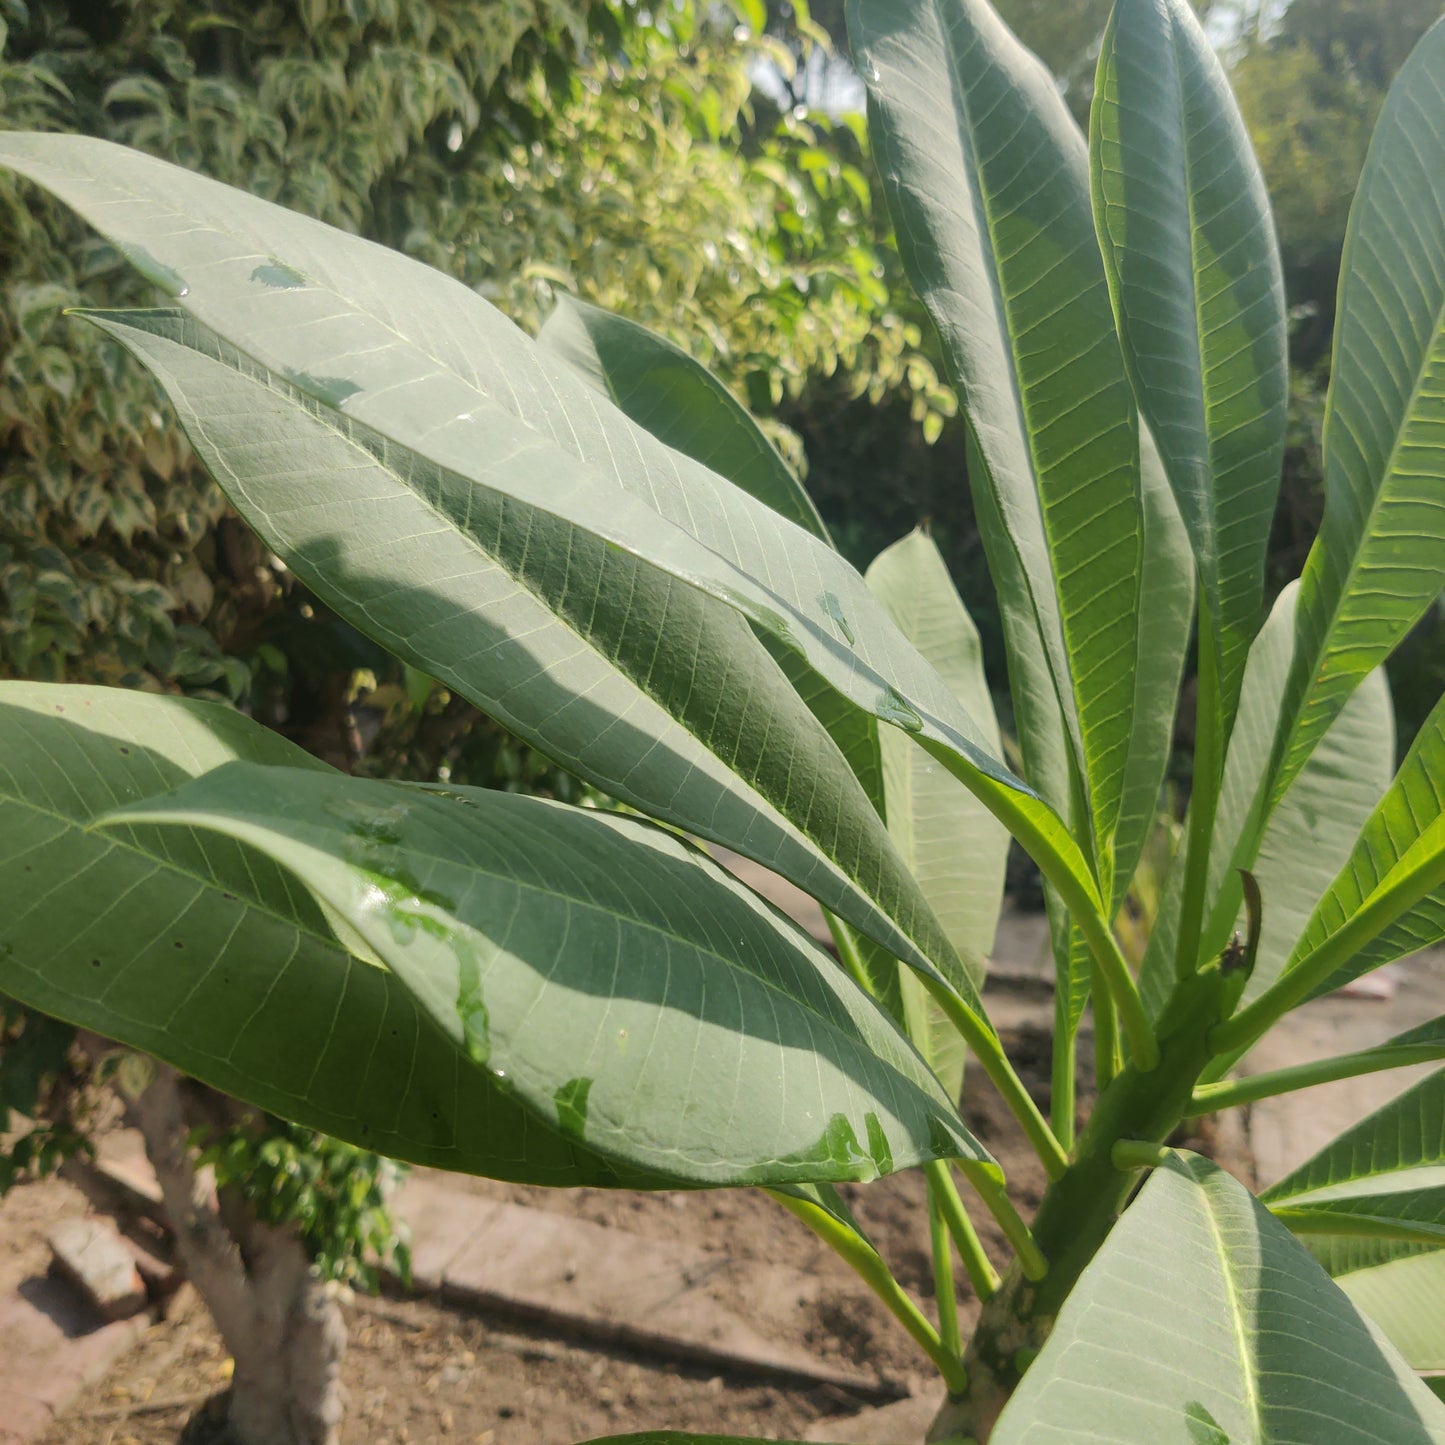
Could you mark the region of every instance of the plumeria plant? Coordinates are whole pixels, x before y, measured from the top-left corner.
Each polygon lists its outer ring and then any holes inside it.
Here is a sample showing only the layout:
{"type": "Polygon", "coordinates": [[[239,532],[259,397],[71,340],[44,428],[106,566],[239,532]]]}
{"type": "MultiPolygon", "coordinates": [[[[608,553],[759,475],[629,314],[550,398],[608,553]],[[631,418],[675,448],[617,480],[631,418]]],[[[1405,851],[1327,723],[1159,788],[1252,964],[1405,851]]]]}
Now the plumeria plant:
{"type": "Polygon", "coordinates": [[[1380,116],[1349,230],[1325,433],[1326,517],[1301,578],[1264,613],[1264,559],[1286,431],[1286,312],[1266,194],[1223,74],[1186,0],[1120,0],[1103,42],[1087,140],[1052,81],[982,0],[849,0],[853,60],[868,87],[871,139],[905,264],[936,325],[972,440],[969,479],[1004,625],[1020,766],[1006,766],[972,628],[926,535],[901,540],[860,576],[840,558],[797,479],[730,395],[687,356],[627,320],[565,301],[532,341],[470,289],[409,259],[145,156],[82,137],[0,135],[0,159],[77,210],[167,295],[163,307],[86,315],[153,374],[196,450],[260,537],[335,612],[626,806],[616,813],[464,788],[350,778],[224,707],[138,693],[15,683],[0,688],[0,989],[298,1123],[407,1161],[550,1185],[767,1188],[856,1267],[936,1365],[948,1391],[931,1439],[1296,1444],[1445,1442],[1445,1407],[1422,1377],[1445,1366],[1445,1071],[1428,1078],[1258,1198],[1209,1161],[1166,1145],[1183,1120],[1237,1101],[1445,1055],[1445,1019],[1362,1054],[1234,1082],[1230,1070],[1288,1009],[1445,935],[1445,705],[1436,707],[1398,768],[1381,664],[1441,592],[1445,554],[1445,27],[1425,36],[1380,116]],[[1034,1105],[980,999],[1011,834],[1043,871],[1056,973],[1051,1112],[1034,1105]],[[1131,968],[1112,928],[1153,828],[1190,648],[1198,681],[1189,818],[1141,964],[1131,968]],[[941,1306],[936,1327],[897,1282],[833,1187],[909,1167],[926,1171],[941,1306]],[[1050,1182],[1030,1222],[956,1109],[967,1053],[1015,1113],[1050,1182]],[[713,842],[769,866],[814,896],[834,920],[837,961],[710,860],[713,842]],[[1076,1040],[1091,1011],[1098,1099],[1076,1134],[1076,1040]],[[984,1258],[968,1209],[996,1215],[1016,1254],[1001,1278],[984,1258]],[[954,1250],[983,1308],[965,1341],[954,1308],[954,1250]]]}

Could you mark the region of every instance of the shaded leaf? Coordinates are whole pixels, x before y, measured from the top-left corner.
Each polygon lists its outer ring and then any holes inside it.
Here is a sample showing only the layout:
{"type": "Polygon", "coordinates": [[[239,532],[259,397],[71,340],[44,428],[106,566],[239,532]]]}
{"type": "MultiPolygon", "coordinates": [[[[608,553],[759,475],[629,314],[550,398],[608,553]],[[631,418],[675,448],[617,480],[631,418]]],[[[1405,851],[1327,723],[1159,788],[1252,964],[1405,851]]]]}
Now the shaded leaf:
{"type": "MultiPolygon", "coordinates": [[[[137,827],[92,831],[94,819],[117,807],[167,790],[238,758],[285,768],[287,779],[340,777],[299,749],[225,707],[122,690],[0,682],[0,895],[13,903],[0,913],[0,991],[28,1005],[154,1054],[208,1084],[307,1126],[409,1162],[530,1182],[569,1185],[619,1184],[627,1173],[524,1111],[435,1024],[395,975],[340,946],[326,916],[292,878],[259,853],[213,834],[137,827]]],[[[657,1178],[637,1172],[638,1187],[658,1187],[657,1178]]]]}
{"type": "Polygon", "coordinates": [[[983,1158],[927,1069],[886,1017],[806,935],[677,835],[631,818],[488,790],[426,788],[232,763],[163,796],[118,809],[102,821],[156,823],[218,831],[266,854],[346,922],[416,999],[436,1028],[531,1115],[627,1168],[714,1185],[865,1178],[958,1151],[983,1158]]]}

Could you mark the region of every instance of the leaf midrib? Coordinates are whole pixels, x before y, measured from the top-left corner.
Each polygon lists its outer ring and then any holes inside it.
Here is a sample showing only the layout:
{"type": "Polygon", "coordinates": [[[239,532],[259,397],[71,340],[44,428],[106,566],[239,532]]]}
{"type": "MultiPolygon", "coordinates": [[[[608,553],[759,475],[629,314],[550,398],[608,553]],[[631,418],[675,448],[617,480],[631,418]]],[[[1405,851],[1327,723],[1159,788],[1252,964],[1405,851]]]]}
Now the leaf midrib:
{"type": "MultiPolygon", "coordinates": [[[[284,401],[301,407],[312,420],[326,427],[343,443],[391,478],[397,489],[463,541],[478,558],[502,571],[540,612],[556,620],[569,637],[601,659],[642,696],[647,698],[726,772],[762,800],[785,833],[790,830],[802,839],[882,916],[890,920],[900,936],[913,943],[920,956],[932,963],[930,955],[883,901],[874,897],[832,853],[831,848],[817,835],[788,816],[766,786],[766,778],[750,779],[735,770],[648,686],[617,657],[611,656],[577,628],[571,617],[551,604],[528,580],[502,558],[488,551],[475,535],[423,495],[352,433],[375,431],[357,419],[341,417],[276,374],[260,360],[218,337],[262,374],[256,377],[232,366],[223,357],[209,358],[262,386],[284,401]]],[[[387,444],[418,458],[441,474],[458,475],[398,442],[386,438],[387,444]]],[[[524,728],[525,722],[499,701],[487,707],[503,721],[524,728]]],[[[407,641],[368,611],[369,624],[400,643],[407,641]]],[[[461,691],[473,687],[448,664],[441,665],[461,691]]],[[[552,513],[544,513],[569,531],[587,535],[584,530],[552,513]]],[[[649,564],[637,558],[637,566],[648,569],[649,564]]],[[[244,490],[244,484],[232,473],[233,480],[244,490]]],[[[497,490],[478,482],[495,496],[497,490]]],[[[512,502],[536,512],[529,504],[512,502]]],[[[669,585],[682,585],[669,577],[669,585]]],[[[345,581],[333,581],[341,589],[345,581]]]]}
{"type": "MultiPolygon", "coordinates": [[[[1070,752],[1075,755],[1075,766],[1084,771],[1078,755],[1082,748],[1082,731],[1057,576],[1051,566],[1050,577],[1058,625],[1058,648],[1050,644],[1037,601],[1034,578],[1011,528],[1005,525],[1003,531],[1027,587],[1034,621],[1059,703],[1070,752]],[[1061,661],[1068,675],[1060,680],[1055,661],[1056,652],[1062,652],[1061,661]]],[[[1002,290],[1000,261],[995,247],[991,201],[972,140],[974,125],[965,86],[949,83],[948,88],[957,133],[963,152],[974,157],[978,180],[967,188],[981,242],[987,249],[986,271],[992,307],[1001,337],[1012,338],[1007,299],[1002,290]]],[[[1032,484],[1028,490],[1033,512],[1050,559],[1057,555],[1040,494],[1039,466],[1016,357],[1010,344],[1001,348],[1015,416],[1029,462],[1032,484]]],[[[950,79],[962,69],[952,28],[934,0],[928,0],[944,40],[945,60],[950,79]]],[[[975,444],[980,460],[992,471],[981,444],[975,444]]]]}

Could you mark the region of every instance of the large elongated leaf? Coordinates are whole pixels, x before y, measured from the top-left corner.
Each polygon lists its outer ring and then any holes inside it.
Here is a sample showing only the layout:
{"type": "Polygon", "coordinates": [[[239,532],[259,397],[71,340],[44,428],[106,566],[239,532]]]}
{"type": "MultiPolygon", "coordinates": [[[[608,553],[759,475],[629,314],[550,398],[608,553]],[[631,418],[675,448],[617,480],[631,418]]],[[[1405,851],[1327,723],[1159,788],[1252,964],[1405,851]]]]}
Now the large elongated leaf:
{"type": "MultiPolygon", "coordinates": [[[[887,824],[935,913],[961,957],[981,962],[991,950],[1002,900],[1008,834],[980,803],[906,734],[892,728],[881,739],[887,824]]],[[[935,543],[919,530],[881,552],[866,572],[866,581],[900,629],[938,671],[977,723],[991,750],[1001,751],[999,731],[985,675],[979,634],[958,595],[935,543]]]]}
{"type": "MultiPolygon", "coordinates": [[[[677,347],[639,324],[563,295],[538,337],[539,343],[556,354],[654,436],[737,485],[778,512],[826,541],[829,535],[801,483],[746,410],[717,378],[677,347]]],[[[838,746],[876,809],[881,812],[881,767],[876,719],[855,709],[818,678],[798,656],[764,636],[762,642],[838,746]]]]}
{"type": "Polygon", "coordinates": [[[1445,1296],[1445,1252],[1435,1251],[1428,1254],[1394,1260],[1377,1267],[1343,1275],[1337,1282],[1363,1312],[1377,1324],[1416,1372],[1445,1372],[1445,1312],[1440,1305],[1445,1296]]]}
{"type": "MultiPolygon", "coordinates": [[[[0,139],[0,160],[51,188],[163,281],[194,314],[265,368],[269,389],[280,376],[325,408],[341,407],[375,436],[466,482],[437,517],[438,493],[425,496],[427,521],[386,534],[387,542],[463,543],[474,506],[504,517],[514,503],[578,530],[578,543],[620,550],[736,609],[791,648],[855,707],[928,738],[945,762],[1021,830],[1052,867],[1084,880],[1089,870],[1060,823],[978,744],[974,727],[937,676],[898,635],[855,572],[819,541],[696,463],[665,447],[613,409],[587,383],[561,368],[474,293],[417,263],[149,158],[76,137],[8,135],[0,139]]],[[[312,499],[335,514],[367,512],[371,500],[338,482],[332,496],[312,499]]],[[[415,595],[418,573],[414,569],[375,588],[372,604],[415,595]]],[[[400,630],[410,660],[434,672],[436,659],[418,655],[427,629],[413,620],[400,630]]],[[[693,660],[686,650],[662,675],[685,684],[693,660]]],[[[352,563],[333,554],[312,564],[333,576],[352,563]]],[[[383,532],[372,530],[367,567],[375,578],[383,532]]],[[[419,574],[428,583],[449,577],[446,568],[427,561],[419,574]]],[[[167,376],[179,391],[179,355],[168,353],[167,376]]],[[[508,544],[525,549],[526,537],[504,526],[508,544]]],[[[426,615],[429,622],[460,610],[450,604],[426,615]]],[[[153,360],[166,344],[149,342],[153,360]]]]}
{"type": "Polygon", "coordinates": [[[1189,6],[1181,0],[1119,0],[1103,40],[1091,124],[1093,207],[1129,372],[1143,414],[1151,427],[1193,545],[1220,670],[1220,726],[1228,734],[1250,643],[1260,623],[1265,553],[1283,457],[1287,387],[1284,287],[1263,179],[1219,62],[1189,6]]]}
{"type": "Polygon", "coordinates": [[[1445,1409],[1287,1231],[1237,1182],[1206,1160],[1184,1156],[1153,1174],[1071,1293],[1051,1334],[990,1436],[994,1445],[1072,1445],[1081,1440],[1133,1445],[1146,1441],[1228,1445],[1418,1445],[1445,1440],[1445,1409]]]}
{"type": "MultiPolygon", "coordinates": [[[[1252,807],[1269,762],[1271,743],[1290,663],[1298,588],[1293,584],[1283,591],[1251,648],[1225,765],[1205,895],[1206,923],[1198,957],[1216,956],[1243,921],[1239,867],[1253,869],[1263,897],[1263,925],[1255,970],[1248,987],[1251,998],[1279,976],[1317,904],[1348,857],[1368,817],[1389,784],[1393,747],[1393,719],[1384,674],[1377,674],[1351,700],[1271,818],[1262,839],[1257,838],[1252,807]]],[[[1152,1010],[1161,1008],[1172,984],[1184,855],[1176,861],[1141,971],[1141,991],[1152,1010]]]]}
{"type": "MultiPolygon", "coordinates": [[[[1439,1227],[1441,1247],[1445,1247],[1445,1070],[1424,1079],[1363,1120],[1271,1188],[1261,1197],[1271,1208],[1306,1216],[1310,1247],[1332,1275],[1338,1276],[1420,1252],[1421,1242],[1389,1237],[1388,1220],[1404,1226],[1439,1227]],[[1380,1237],[1360,1237],[1364,1228],[1374,1229],[1380,1237]]],[[[1396,1044],[1439,1035],[1437,1023],[1390,1041],[1396,1044]]]]}
{"type": "Polygon", "coordinates": [[[623,1165],[709,1184],[864,1178],[944,1154],[982,1157],[927,1068],[883,1012],[805,934],[676,835],[634,819],[481,789],[434,790],[237,763],[224,766],[168,794],[119,809],[106,820],[204,828],[234,838],[273,859],[351,928],[413,995],[436,1028],[532,1115],[623,1165]]]}
{"type": "Polygon", "coordinates": [[[154,365],[198,450],[270,544],[286,551],[296,572],[339,610],[357,616],[377,638],[640,808],[769,863],[919,968],[939,966],[958,988],[971,986],[858,783],[822,727],[736,614],[539,512],[488,494],[295,393],[172,313],[130,313],[147,331],[117,319],[105,323],[154,365]],[[212,347],[210,356],[167,339],[173,333],[212,347]]]}
{"type": "MultiPolygon", "coordinates": [[[[991,952],[1003,895],[1008,835],[984,807],[926,751],[898,729],[885,729],[881,738],[883,798],[887,827],[958,954],[976,971],[980,986],[987,955],[991,952]]],[[[939,672],[981,728],[992,750],[1002,750],[984,669],[979,635],[952,583],[936,545],[923,531],[916,531],[881,552],[865,574],[867,582],[902,631],[939,672]]],[[[900,980],[911,1034],[953,1098],[961,1086],[964,1060],[959,1035],[912,976],[900,980]]]]}
{"type": "Polygon", "coordinates": [[[796,475],[739,402],[715,376],[680,348],[635,322],[563,294],[537,340],[585,376],[633,421],[663,442],[739,486],[783,516],[827,542],[829,533],[796,475]]]}
{"type": "MultiPolygon", "coordinates": [[[[1445,815],[1445,701],[1441,700],[1421,727],[1393,782],[1368,820],[1347,862],[1317,907],[1291,956],[1291,964],[1299,961],[1345,924],[1367,899],[1386,883],[1398,864],[1445,815]]],[[[1330,990],[1384,963],[1445,938],[1445,889],[1438,889],[1368,942],[1319,992],[1330,990]]]]}
{"type": "Polygon", "coordinates": [[[118,690],[11,683],[0,685],[0,992],[168,1060],[186,1072],[268,1110],[391,1156],[437,1167],[555,1185],[658,1184],[656,1177],[623,1168],[526,1112],[434,1022],[396,975],[348,953],[306,891],[265,856],[214,834],[138,827],[91,831],[96,817],[238,759],[287,767],[287,779],[336,776],[299,749],[221,706],[118,690]]]}
{"type": "Polygon", "coordinates": [[[1445,112],[1439,102],[1445,78],[1445,27],[1438,24],[1425,35],[1393,84],[1373,136],[1351,213],[1345,246],[1324,437],[1325,515],[1302,577],[1298,648],[1282,718],[1273,797],[1280,795],[1360,679],[1384,658],[1438,595],[1445,580],[1445,223],[1445,112]]]}
{"type": "Polygon", "coordinates": [[[1088,791],[1092,838],[1108,888],[1131,738],[1130,719],[1135,700],[1143,535],[1137,426],[1088,207],[1085,147],[1051,79],[982,0],[851,0],[847,17],[856,64],[869,84],[870,132],[905,264],[939,331],[982,464],[971,469],[980,523],[1002,605],[1035,633],[1088,791]]]}

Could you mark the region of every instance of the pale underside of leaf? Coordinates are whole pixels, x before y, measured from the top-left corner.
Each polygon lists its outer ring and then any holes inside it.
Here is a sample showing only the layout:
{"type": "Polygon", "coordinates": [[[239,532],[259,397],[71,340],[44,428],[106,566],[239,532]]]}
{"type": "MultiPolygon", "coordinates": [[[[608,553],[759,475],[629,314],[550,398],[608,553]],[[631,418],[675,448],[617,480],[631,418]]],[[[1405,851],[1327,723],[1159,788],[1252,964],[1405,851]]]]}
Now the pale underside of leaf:
{"type": "Polygon", "coordinates": [[[849,25],[856,61],[869,84],[871,132],[905,263],[939,330],[981,464],[970,468],[980,522],[1004,609],[1018,610],[1035,634],[1072,745],[1087,776],[1092,820],[1083,831],[1108,874],[1131,740],[1130,723],[1135,687],[1142,535],[1137,429],[1089,214],[1084,144],[1049,78],[985,5],[971,0],[896,0],[849,6],[849,25]]]}
{"type": "Polygon", "coordinates": [[[1081,1440],[1133,1445],[1147,1440],[1236,1445],[1418,1445],[1445,1440],[1445,1410],[1302,1247],[1246,1190],[1211,1162],[1179,1155],[1169,1166],[1155,1171],[1073,1290],[1046,1345],[1032,1364],[991,1437],[994,1445],[1072,1445],[1081,1440]]]}
{"type": "MultiPolygon", "coordinates": [[[[1329,887],[1388,782],[1393,749],[1393,721],[1383,675],[1374,677],[1330,730],[1327,743],[1290,790],[1260,839],[1252,836],[1254,820],[1251,808],[1267,770],[1280,702],[1290,665],[1297,584],[1284,589],[1251,647],[1225,764],[1205,895],[1206,923],[1197,956],[1216,957],[1245,922],[1239,868],[1255,870],[1264,902],[1260,960],[1249,988],[1252,997],[1279,976],[1319,898],[1329,887]]],[[[1141,970],[1140,986],[1147,1005],[1158,1016],[1172,984],[1185,854],[1177,855],[1141,970]]]]}
{"type": "MultiPolygon", "coordinates": [[[[1445,703],[1442,699],[1422,725],[1395,778],[1362,831],[1352,853],[1313,914],[1294,951],[1291,964],[1299,961],[1333,934],[1388,880],[1392,871],[1438,822],[1445,811],[1445,703]]],[[[1394,958],[1428,947],[1445,937],[1445,888],[1434,892],[1376,936],[1318,991],[1334,988],[1394,958]]]]}
{"type": "Polygon", "coordinates": [[[979,745],[972,722],[871,600],[861,578],[817,538],[789,524],[744,492],[638,429],[586,383],[541,350],[474,292],[407,258],[146,157],[82,137],[7,135],[0,139],[0,158],[64,199],[171,287],[192,314],[262,366],[435,464],[571,523],[730,605],[802,653],[821,676],[862,710],[931,738],[960,775],[1001,810],[1022,813],[1063,867],[1083,879],[1088,868],[1056,819],[979,745]]]}
{"type": "Polygon", "coordinates": [[[1192,11],[1179,0],[1121,0],[1104,39],[1091,126],[1095,212],[1126,358],[1138,402],[1155,438],[1195,552],[1219,664],[1221,737],[1228,734],[1251,641],[1260,621],[1265,551],[1283,460],[1286,398],[1286,333],[1282,274],[1263,180],[1223,72],[1192,11]]]}
{"type": "Polygon", "coordinates": [[[699,462],[824,541],[831,540],[815,506],[791,468],[749,414],[721,382],[683,350],[639,324],[563,294],[537,340],[597,386],[631,420],[670,447],[699,462]]]}
{"type": "Polygon", "coordinates": [[[341,414],[307,399],[174,313],[128,313],[103,322],[155,370],[201,455],[268,543],[287,553],[297,574],[382,641],[626,801],[776,868],[918,968],[941,970],[954,988],[972,988],[850,770],[806,706],[736,613],[566,523],[427,463],[341,414]]]}
{"type": "MultiPolygon", "coordinates": [[[[1371,1215],[1445,1226],[1445,1071],[1438,1071],[1416,1084],[1347,1131],[1261,1196],[1271,1208],[1311,1207],[1338,1212],[1347,1218],[1371,1215]]],[[[1343,1223],[1338,1234],[1312,1233],[1308,1244],[1327,1269],[1336,1276],[1420,1252],[1421,1245],[1403,1240],[1354,1238],[1343,1223]]],[[[1390,1041],[1398,1044],[1439,1035],[1437,1021],[1390,1041]]]]}
{"type": "Polygon", "coordinates": [[[440,790],[232,763],[165,795],[117,810],[105,819],[213,829],[266,854],[351,923],[444,1034],[530,1114],[627,1168],[709,1185],[865,1178],[924,1160],[958,1154],[984,1159],[925,1066],[889,1020],[802,931],[676,835],[634,819],[481,789],[440,790]]]}

